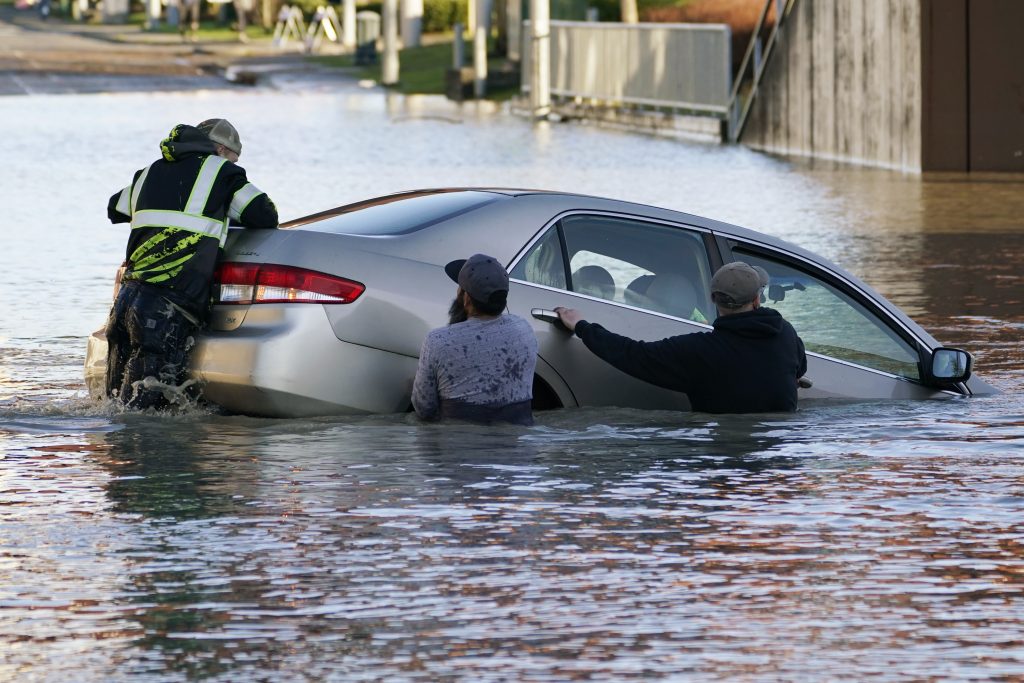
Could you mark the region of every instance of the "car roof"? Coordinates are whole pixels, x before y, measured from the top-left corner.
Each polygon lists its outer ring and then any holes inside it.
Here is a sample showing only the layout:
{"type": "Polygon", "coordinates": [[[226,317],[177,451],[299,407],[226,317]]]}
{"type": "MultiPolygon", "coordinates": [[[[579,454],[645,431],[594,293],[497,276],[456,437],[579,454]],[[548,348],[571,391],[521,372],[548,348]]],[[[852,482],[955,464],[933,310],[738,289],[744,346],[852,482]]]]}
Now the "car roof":
{"type": "Polygon", "coordinates": [[[440,187],[399,192],[337,207],[282,223],[281,228],[318,230],[316,223],[366,208],[403,199],[443,193],[475,193],[492,195],[497,201],[483,202],[479,207],[465,213],[429,224],[429,229],[414,229],[387,235],[344,235],[362,242],[372,240],[375,245],[363,244],[365,249],[440,264],[478,252],[491,254],[508,264],[531,238],[559,215],[575,211],[593,211],[617,213],[696,227],[781,249],[841,271],[839,267],[820,256],[779,238],[754,230],[697,215],[630,201],[557,190],[490,187],[440,187]],[[496,225],[500,230],[480,230],[481,224],[496,225]]]}
{"type": "Polygon", "coordinates": [[[311,224],[368,206],[404,198],[444,193],[485,193],[493,196],[494,201],[482,202],[478,208],[432,223],[426,228],[384,236],[342,235],[360,249],[443,266],[450,261],[479,253],[492,255],[508,266],[532,239],[560,215],[576,211],[590,211],[631,216],[689,226],[777,249],[825,268],[872,295],[879,303],[898,316],[926,338],[931,336],[890,302],[857,277],[822,256],[782,239],[751,229],[688,213],[630,201],[557,190],[489,187],[441,187],[401,192],[335,208],[281,224],[285,227],[317,229],[311,224]],[[491,230],[481,230],[481,224],[497,227],[491,230]]]}

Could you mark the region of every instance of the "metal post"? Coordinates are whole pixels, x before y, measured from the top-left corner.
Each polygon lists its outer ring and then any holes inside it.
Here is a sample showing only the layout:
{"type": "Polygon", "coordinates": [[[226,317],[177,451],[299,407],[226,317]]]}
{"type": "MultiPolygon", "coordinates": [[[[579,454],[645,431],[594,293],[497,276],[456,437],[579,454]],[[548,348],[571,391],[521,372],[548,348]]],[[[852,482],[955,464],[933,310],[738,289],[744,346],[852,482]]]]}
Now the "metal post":
{"type": "Polygon", "coordinates": [[[124,23],[127,18],[129,10],[129,4],[128,0],[104,0],[101,5],[102,9],[102,23],[107,24],[115,24],[124,23]]]}
{"type": "Polygon", "coordinates": [[[477,8],[476,16],[477,22],[476,30],[473,37],[474,51],[474,95],[478,98],[484,97],[486,93],[487,65],[487,40],[489,32],[489,0],[475,0],[477,8]]]}
{"type": "Polygon", "coordinates": [[[350,50],[354,49],[356,45],[356,0],[344,0],[343,4],[342,41],[343,47],[350,50]]]}
{"type": "Polygon", "coordinates": [[[638,7],[637,0],[620,0],[620,14],[622,23],[631,24],[639,23],[638,12],[638,7]]]}
{"type": "Polygon", "coordinates": [[[393,85],[399,82],[398,26],[398,0],[384,0],[383,4],[384,44],[382,67],[382,85],[393,85]]]}
{"type": "Polygon", "coordinates": [[[417,47],[421,45],[422,22],[424,10],[424,5],[423,0],[401,0],[401,35],[403,48],[417,47]]]}
{"type": "Polygon", "coordinates": [[[521,0],[503,0],[506,2],[507,36],[507,58],[512,61],[519,62],[522,58],[522,4],[521,0]]]}
{"type": "Polygon", "coordinates": [[[465,63],[465,43],[463,34],[464,28],[462,23],[455,23],[453,27],[454,34],[453,43],[453,61],[452,65],[454,69],[461,70],[465,63]]]}
{"type": "Polygon", "coordinates": [[[147,14],[146,18],[145,27],[148,30],[153,30],[159,27],[161,19],[162,9],[160,0],[147,0],[146,3],[147,14]]]}
{"type": "Polygon", "coordinates": [[[531,61],[532,68],[530,93],[532,113],[535,118],[545,118],[550,112],[551,107],[550,88],[550,13],[549,0],[531,0],[530,11],[530,21],[532,50],[531,61]]]}

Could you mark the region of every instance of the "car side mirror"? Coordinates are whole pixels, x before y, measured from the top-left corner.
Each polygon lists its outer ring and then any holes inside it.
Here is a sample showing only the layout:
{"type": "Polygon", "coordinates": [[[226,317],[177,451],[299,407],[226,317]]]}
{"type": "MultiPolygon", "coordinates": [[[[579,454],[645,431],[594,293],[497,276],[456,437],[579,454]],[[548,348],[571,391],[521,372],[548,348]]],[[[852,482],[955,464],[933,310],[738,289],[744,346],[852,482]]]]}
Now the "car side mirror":
{"type": "Polygon", "coordinates": [[[970,378],[973,361],[972,356],[965,351],[959,349],[942,347],[935,349],[932,353],[930,368],[930,375],[932,380],[940,384],[951,384],[965,381],[970,378]]]}
{"type": "Polygon", "coordinates": [[[779,302],[785,300],[786,292],[791,290],[806,291],[806,286],[799,282],[794,281],[793,283],[788,285],[774,284],[769,285],[768,290],[768,298],[775,302],[779,302]]]}

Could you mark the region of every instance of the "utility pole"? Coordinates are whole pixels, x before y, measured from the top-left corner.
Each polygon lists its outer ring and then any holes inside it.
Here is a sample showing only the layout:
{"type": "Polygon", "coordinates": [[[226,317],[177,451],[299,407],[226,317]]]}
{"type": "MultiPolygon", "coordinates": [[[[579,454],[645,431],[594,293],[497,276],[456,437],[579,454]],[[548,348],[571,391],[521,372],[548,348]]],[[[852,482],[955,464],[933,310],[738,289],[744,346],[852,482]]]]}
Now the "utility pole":
{"type": "Polygon", "coordinates": [[[421,43],[422,26],[422,22],[424,11],[424,5],[423,0],[401,0],[401,35],[403,48],[419,47],[421,43]]]}
{"type": "Polygon", "coordinates": [[[357,38],[356,27],[356,0],[343,0],[342,33],[342,44],[345,49],[350,50],[355,50],[357,38]]]}
{"type": "Polygon", "coordinates": [[[531,41],[532,50],[531,61],[532,66],[531,83],[531,107],[534,118],[545,118],[550,112],[551,107],[550,90],[550,0],[531,0],[530,11],[531,41]]]}
{"type": "Polygon", "coordinates": [[[154,30],[158,28],[161,21],[162,9],[160,0],[146,0],[146,15],[145,28],[148,30],[154,30]]]}
{"type": "Polygon", "coordinates": [[[382,85],[396,85],[399,80],[398,27],[398,0],[384,0],[383,5],[384,52],[382,63],[382,85]]]}
{"type": "Polygon", "coordinates": [[[489,33],[490,5],[489,0],[469,0],[477,3],[477,10],[476,14],[477,24],[473,37],[474,55],[474,94],[477,99],[485,97],[488,65],[487,60],[487,41],[489,33]]]}

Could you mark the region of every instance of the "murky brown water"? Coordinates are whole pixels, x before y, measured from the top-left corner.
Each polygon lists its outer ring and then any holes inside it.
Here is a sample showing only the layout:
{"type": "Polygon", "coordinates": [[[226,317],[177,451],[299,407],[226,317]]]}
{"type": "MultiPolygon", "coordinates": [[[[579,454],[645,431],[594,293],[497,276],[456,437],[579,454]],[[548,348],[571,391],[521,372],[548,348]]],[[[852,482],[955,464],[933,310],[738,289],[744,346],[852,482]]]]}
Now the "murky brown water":
{"type": "Polygon", "coordinates": [[[581,126],[534,127],[515,118],[431,100],[393,100],[356,88],[303,90],[283,84],[282,90],[0,97],[2,219],[0,337],[0,680],[401,680],[543,681],[566,680],[1015,680],[1024,677],[1024,342],[1024,179],[1017,177],[927,177],[774,159],[739,148],[638,137],[581,126]],[[548,187],[654,203],[744,225],[795,241],[846,266],[909,312],[942,341],[975,352],[979,373],[1005,392],[989,399],[815,406],[776,420],[591,409],[544,413],[532,430],[423,426],[406,415],[287,421],[191,414],[169,418],[124,414],[85,399],[81,366],[86,335],[104,319],[125,232],[105,222],[105,200],[156,153],[156,144],[173,125],[211,116],[232,118],[244,135],[243,165],[288,218],[377,194],[445,184],[548,187]]]}

